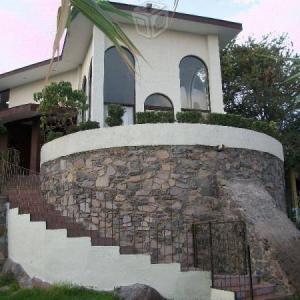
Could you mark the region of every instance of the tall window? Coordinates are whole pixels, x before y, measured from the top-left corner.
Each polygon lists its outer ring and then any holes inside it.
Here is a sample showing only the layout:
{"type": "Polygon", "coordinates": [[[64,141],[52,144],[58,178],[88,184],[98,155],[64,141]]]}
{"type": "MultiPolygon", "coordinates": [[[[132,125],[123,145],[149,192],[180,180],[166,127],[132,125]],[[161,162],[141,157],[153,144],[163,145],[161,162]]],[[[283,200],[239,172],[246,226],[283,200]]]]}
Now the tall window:
{"type": "Polygon", "coordinates": [[[194,56],[188,56],[183,58],[180,64],[180,77],[181,99],[182,109],[193,109],[205,111],[209,111],[210,109],[209,90],[208,73],[206,65],[198,58],[194,56]]]}
{"type": "MultiPolygon", "coordinates": [[[[85,75],[82,82],[82,90],[86,95],[87,91],[87,79],[85,75]]],[[[84,122],[86,121],[86,111],[84,110],[83,109],[81,117],[81,121],[84,122]]]]}
{"type": "Polygon", "coordinates": [[[154,95],[150,95],[146,100],[144,105],[145,111],[153,110],[162,111],[172,111],[173,109],[173,105],[170,99],[167,97],[161,94],[152,94],[154,95]]]}
{"type": "Polygon", "coordinates": [[[88,79],[88,107],[89,105],[88,110],[88,120],[91,120],[92,97],[92,84],[93,76],[92,61],[91,61],[89,70],[88,79]]]}
{"type": "MultiPolygon", "coordinates": [[[[128,65],[122,56],[115,47],[113,47],[108,49],[105,53],[104,68],[104,95],[105,111],[107,115],[107,106],[110,104],[118,104],[124,106],[125,110],[125,114],[123,119],[124,125],[130,124],[134,124],[135,96],[135,72],[128,65]]],[[[129,50],[123,48],[123,52],[127,57],[128,60],[131,64],[131,66],[135,67],[135,61],[134,57],[129,50]]]]}

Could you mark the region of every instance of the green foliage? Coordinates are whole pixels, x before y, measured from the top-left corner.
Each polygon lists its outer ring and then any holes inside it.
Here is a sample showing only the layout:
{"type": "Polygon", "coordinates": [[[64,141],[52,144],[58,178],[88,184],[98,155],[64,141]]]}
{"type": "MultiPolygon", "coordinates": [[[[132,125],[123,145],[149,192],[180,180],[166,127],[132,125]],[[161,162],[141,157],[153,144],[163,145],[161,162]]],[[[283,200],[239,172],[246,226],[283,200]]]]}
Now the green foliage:
{"type": "Polygon", "coordinates": [[[106,124],[111,127],[120,126],[124,123],[123,122],[122,117],[124,116],[125,110],[121,105],[112,104],[108,106],[108,116],[106,119],[106,124]]]}
{"type": "Polygon", "coordinates": [[[37,288],[20,290],[16,292],[9,291],[7,292],[0,292],[0,296],[1,300],[118,300],[119,298],[115,296],[111,293],[105,292],[98,292],[84,289],[84,288],[68,286],[55,286],[48,289],[41,289],[37,288]]]}
{"type": "Polygon", "coordinates": [[[203,120],[203,114],[202,116],[201,112],[195,111],[187,111],[185,112],[179,112],[176,114],[176,118],[179,123],[201,123],[203,120]]]}
{"type": "Polygon", "coordinates": [[[291,46],[288,42],[287,36],[272,37],[268,34],[260,42],[250,37],[244,44],[240,45],[234,41],[225,48],[221,54],[223,85],[225,108],[226,112],[273,123],[256,123],[252,124],[254,129],[265,132],[274,136],[275,126],[279,131],[279,137],[284,145],[286,156],[286,167],[300,168],[299,126],[294,125],[299,121],[300,99],[300,62],[299,55],[294,54],[291,46]],[[273,127],[273,133],[269,133],[270,127],[273,127]]]}
{"type": "Polygon", "coordinates": [[[14,292],[20,289],[19,284],[15,277],[13,273],[7,273],[0,276],[0,288],[5,287],[9,287],[9,291],[12,292],[14,292]]]}
{"type": "Polygon", "coordinates": [[[158,123],[173,123],[175,122],[174,115],[173,111],[164,112],[160,111],[153,111],[149,112],[140,112],[136,114],[136,120],[137,124],[158,123]]]}
{"type": "Polygon", "coordinates": [[[6,134],[7,130],[3,123],[0,121],[0,136],[6,134]]]}
{"type": "Polygon", "coordinates": [[[46,142],[50,142],[54,140],[63,136],[64,136],[64,133],[63,132],[59,132],[49,131],[47,134],[46,138],[46,142]]]}
{"type": "Polygon", "coordinates": [[[80,112],[85,111],[88,107],[86,104],[86,96],[84,92],[79,90],[73,90],[71,83],[62,81],[58,83],[52,83],[44,88],[42,91],[34,94],[34,99],[39,105],[39,110],[42,114],[41,121],[41,125],[46,135],[51,131],[58,131],[63,132],[65,135],[71,126],[72,127],[76,124],[77,116],[80,112]]]}
{"type": "Polygon", "coordinates": [[[98,122],[92,121],[88,121],[86,122],[80,123],[78,126],[79,131],[84,131],[94,129],[100,128],[100,126],[98,122]]]}

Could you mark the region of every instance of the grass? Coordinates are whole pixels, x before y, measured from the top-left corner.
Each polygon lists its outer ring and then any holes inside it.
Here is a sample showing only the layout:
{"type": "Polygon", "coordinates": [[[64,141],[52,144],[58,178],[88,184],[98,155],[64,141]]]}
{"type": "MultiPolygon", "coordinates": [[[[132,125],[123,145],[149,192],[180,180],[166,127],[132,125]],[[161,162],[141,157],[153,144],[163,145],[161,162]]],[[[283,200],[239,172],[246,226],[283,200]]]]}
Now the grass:
{"type": "Polygon", "coordinates": [[[110,293],[103,292],[99,292],[87,290],[79,287],[65,286],[54,286],[48,290],[36,288],[30,289],[19,289],[17,290],[11,289],[8,291],[0,292],[0,299],[3,300],[118,300],[119,298],[110,293]]]}

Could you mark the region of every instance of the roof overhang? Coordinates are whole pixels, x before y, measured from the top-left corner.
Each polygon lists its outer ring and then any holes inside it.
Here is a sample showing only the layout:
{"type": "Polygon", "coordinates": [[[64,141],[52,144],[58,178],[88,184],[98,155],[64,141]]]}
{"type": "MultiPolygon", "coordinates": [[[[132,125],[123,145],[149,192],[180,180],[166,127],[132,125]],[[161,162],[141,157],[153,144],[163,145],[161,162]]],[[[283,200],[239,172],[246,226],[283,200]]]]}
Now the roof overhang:
{"type": "MultiPolygon", "coordinates": [[[[61,57],[55,59],[54,68],[53,66],[52,76],[76,69],[83,61],[90,43],[92,36],[93,25],[89,20],[82,15],[80,13],[72,23],[66,37],[61,57]]],[[[35,81],[45,79],[51,59],[8,72],[0,75],[0,91],[23,85],[35,81]]]]}
{"type": "MultiPolygon", "coordinates": [[[[156,14],[162,15],[165,20],[161,20],[169,23],[167,29],[183,32],[191,33],[201,35],[219,35],[220,47],[222,48],[242,31],[242,25],[238,23],[198,16],[180,13],[175,13],[170,11],[153,9],[148,9],[133,5],[124,4],[115,2],[111,2],[113,5],[121,10],[131,14],[140,12],[149,16],[156,14]]],[[[62,55],[55,60],[60,62],[54,64],[53,72],[53,76],[76,69],[83,61],[90,43],[92,37],[93,25],[84,15],[78,14],[71,24],[65,39],[62,55]]],[[[46,60],[41,62],[11,71],[0,75],[0,91],[12,88],[45,78],[48,70],[49,65],[51,60],[46,60]]],[[[118,22],[133,25],[133,21],[129,21],[114,15],[114,20],[118,22]]]]}
{"type": "MultiPolygon", "coordinates": [[[[242,31],[243,28],[241,23],[232,22],[223,20],[199,16],[187,14],[164,10],[158,10],[160,9],[141,7],[127,4],[111,2],[114,6],[121,10],[126,12],[132,14],[133,18],[133,22],[140,24],[145,20],[145,16],[157,15],[160,16],[159,22],[163,24],[167,24],[167,29],[177,31],[197,34],[200,35],[219,35],[220,46],[221,50],[223,48],[242,31]],[[135,16],[141,14],[140,23],[135,16]]],[[[124,18],[116,17],[119,22],[126,23],[131,23],[124,18]]]]}
{"type": "Polygon", "coordinates": [[[11,122],[32,118],[39,116],[40,116],[40,114],[38,110],[39,105],[37,104],[24,104],[26,105],[22,105],[11,108],[1,111],[0,112],[0,120],[5,124],[11,122]]]}

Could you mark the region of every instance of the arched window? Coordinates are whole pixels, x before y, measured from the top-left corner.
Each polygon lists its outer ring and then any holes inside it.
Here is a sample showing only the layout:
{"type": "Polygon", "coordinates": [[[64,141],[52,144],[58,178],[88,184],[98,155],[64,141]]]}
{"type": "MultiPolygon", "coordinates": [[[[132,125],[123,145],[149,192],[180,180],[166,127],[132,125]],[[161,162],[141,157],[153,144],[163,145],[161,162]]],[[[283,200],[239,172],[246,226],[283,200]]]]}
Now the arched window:
{"type": "MultiPolygon", "coordinates": [[[[86,95],[87,89],[87,79],[85,75],[82,82],[82,90],[86,95]]],[[[84,110],[83,109],[81,117],[81,121],[84,122],[86,121],[86,114],[84,110]]]]}
{"type": "Polygon", "coordinates": [[[162,111],[172,111],[173,109],[173,105],[170,99],[164,95],[160,94],[157,93],[157,94],[150,95],[146,100],[144,105],[145,111],[151,110],[162,111]]]}
{"type": "Polygon", "coordinates": [[[88,110],[88,120],[91,120],[92,98],[92,84],[93,76],[92,61],[91,61],[89,70],[88,79],[88,107],[89,105],[88,110]]]}
{"type": "Polygon", "coordinates": [[[131,65],[131,67],[127,64],[126,60],[122,56],[115,47],[110,47],[105,53],[104,68],[104,92],[105,114],[107,114],[107,106],[110,104],[118,104],[124,106],[125,110],[125,114],[123,119],[124,125],[133,124],[134,122],[135,100],[135,72],[130,68],[135,66],[135,61],[134,57],[129,50],[123,48],[123,54],[127,56],[127,58],[131,65]]]}
{"type": "Polygon", "coordinates": [[[205,111],[210,111],[209,89],[208,72],[206,65],[198,58],[194,56],[188,56],[183,58],[180,64],[180,77],[181,99],[182,109],[193,109],[205,111]]]}

